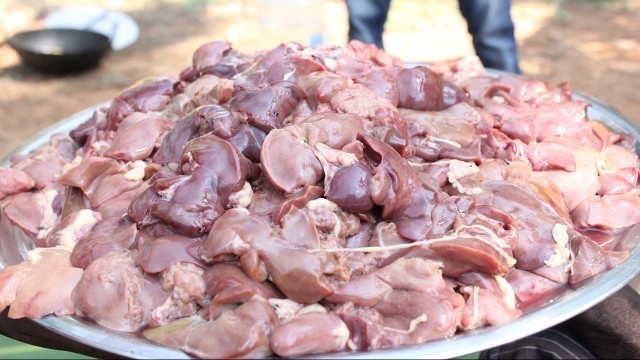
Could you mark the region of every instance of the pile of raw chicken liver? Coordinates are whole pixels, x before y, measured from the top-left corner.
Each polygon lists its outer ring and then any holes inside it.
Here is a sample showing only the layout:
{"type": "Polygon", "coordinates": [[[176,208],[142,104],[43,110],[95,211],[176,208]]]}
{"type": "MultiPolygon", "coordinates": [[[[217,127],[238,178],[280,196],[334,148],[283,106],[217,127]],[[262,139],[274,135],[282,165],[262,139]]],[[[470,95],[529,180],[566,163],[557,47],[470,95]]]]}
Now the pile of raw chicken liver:
{"type": "Polygon", "coordinates": [[[0,309],[10,305],[10,318],[78,315],[109,329],[143,333],[147,338],[195,356],[210,358],[285,356],[389,348],[452,336],[464,330],[506,323],[521,315],[523,307],[564,287],[585,280],[624,261],[637,242],[640,203],[635,140],[586,118],[587,103],[572,100],[570,88],[507,74],[490,78],[475,58],[409,68],[389,54],[355,41],[344,47],[313,49],[292,42],[261,53],[245,54],[220,41],[204,44],[193,53],[193,63],[175,77],[148,78],[126,89],[71,133],[56,135],[41,149],[12,159],[11,167],[0,170],[2,246],[29,250],[28,259],[0,271],[0,309]]]}

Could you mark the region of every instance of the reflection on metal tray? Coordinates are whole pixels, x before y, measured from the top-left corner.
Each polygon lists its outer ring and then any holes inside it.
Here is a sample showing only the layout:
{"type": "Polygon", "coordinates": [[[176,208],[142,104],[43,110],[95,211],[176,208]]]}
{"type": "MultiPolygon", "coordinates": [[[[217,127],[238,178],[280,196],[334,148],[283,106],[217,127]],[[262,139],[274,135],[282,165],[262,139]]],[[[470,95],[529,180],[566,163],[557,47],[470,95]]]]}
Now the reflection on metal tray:
{"type": "MultiPolygon", "coordinates": [[[[640,273],[640,247],[636,247],[624,263],[606,272],[572,287],[565,288],[560,292],[542,299],[525,309],[523,316],[505,325],[479,329],[459,334],[451,338],[432,341],[423,344],[398,348],[368,352],[329,354],[313,357],[318,358],[346,358],[361,359],[384,358],[449,358],[462,356],[507,343],[530,335],[560,323],[583,312],[597,304],[619,290],[640,273]]],[[[112,331],[75,316],[66,317],[50,317],[34,320],[43,326],[64,336],[89,346],[121,356],[136,358],[190,358],[181,351],[154,344],[139,335],[112,331]]],[[[624,132],[640,140],[640,129],[627,120],[615,110],[597,100],[581,94],[574,94],[574,98],[593,104],[588,111],[589,118],[600,121],[618,132],[624,132]]],[[[45,144],[52,134],[71,130],[89,118],[94,110],[107,104],[101,104],[82,111],[63,120],[33,138],[23,147],[1,161],[0,166],[8,166],[11,155],[24,154],[45,144]]],[[[0,256],[0,265],[15,263],[24,257],[25,253],[7,254],[3,252],[0,256]]]]}

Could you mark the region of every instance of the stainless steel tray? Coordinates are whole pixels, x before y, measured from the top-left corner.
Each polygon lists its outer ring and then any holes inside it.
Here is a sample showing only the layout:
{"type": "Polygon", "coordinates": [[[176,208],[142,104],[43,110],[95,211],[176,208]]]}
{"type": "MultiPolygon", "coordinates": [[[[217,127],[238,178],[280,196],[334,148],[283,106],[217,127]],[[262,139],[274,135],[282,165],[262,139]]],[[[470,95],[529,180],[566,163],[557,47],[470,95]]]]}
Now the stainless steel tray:
{"type": "MultiPolygon", "coordinates": [[[[424,344],[380,351],[320,355],[313,358],[362,358],[366,359],[381,358],[448,358],[462,356],[520,339],[560,323],[589,309],[619,290],[640,273],[640,246],[632,251],[628,260],[617,267],[573,287],[567,288],[554,296],[545,298],[526,309],[523,316],[508,324],[466,332],[447,339],[436,340],[424,344]]],[[[136,358],[190,358],[187,354],[177,350],[157,345],[136,334],[131,334],[112,331],[75,316],[51,317],[33,320],[46,328],[85,345],[121,356],[136,358]]],[[[84,110],[62,120],[34,137],[23,146],[0,161],[0,166],[8,167],[11,155],[28,153],[46,143],[52,134],[70,131],[90,117],[94,110],[107,104],[104,103],[84,110]]],[[[617,132],[625,132],[640,140],[640,129],[615,110],[592,97],[574,93],[574,98],[592,103],[588,111],[589,118],[601,121],[617,132]]],[[[26,255],[17,253],[19,260],[10,254],[0,254],[0,266],[15,263],[26,255]]]]}

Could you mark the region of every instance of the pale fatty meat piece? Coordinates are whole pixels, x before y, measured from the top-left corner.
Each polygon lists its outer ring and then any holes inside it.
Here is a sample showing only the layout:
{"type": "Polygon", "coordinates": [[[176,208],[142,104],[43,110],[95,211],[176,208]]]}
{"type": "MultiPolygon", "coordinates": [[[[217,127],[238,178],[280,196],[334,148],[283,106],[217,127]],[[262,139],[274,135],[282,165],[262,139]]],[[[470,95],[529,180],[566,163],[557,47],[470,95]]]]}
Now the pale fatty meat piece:
{"type": "Polygon", "coordinates": [[[632,135],[618,133],[588,118],[588,103],[574,99],[567,83],[552,84],[511,74],[489,75],[476,56],[412,69],[375,46],[354,41],[343,47],[312,48],[291,41],[266,51],[243,53],[226,41],[210,41],[199,47],[177,77],[146,78],[130,86],[68,134],[58,134],[37,150],[11,158],[11,168],[0,168],[0,251],[9,266],[0,271],[0,308],[10,306],[9,317],[80,316],[112,330],[140,333],[152,341],[203,358],[295,357],[333,352],[384,349],[451,337],[464,331],[508,323],[568,284],[577,284],[624,262],[640,240],[639,163],[632,135]],[[31,259],[19,263],[26,252],[31,259]]]}

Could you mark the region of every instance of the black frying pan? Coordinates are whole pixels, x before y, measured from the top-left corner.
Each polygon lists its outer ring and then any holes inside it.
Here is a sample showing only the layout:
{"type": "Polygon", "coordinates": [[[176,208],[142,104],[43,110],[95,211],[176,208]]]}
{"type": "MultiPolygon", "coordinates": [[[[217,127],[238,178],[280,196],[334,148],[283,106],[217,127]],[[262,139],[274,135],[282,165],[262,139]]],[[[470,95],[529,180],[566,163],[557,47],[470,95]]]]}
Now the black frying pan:
{"type": "Polygon", "coordinates": [[[103,56],[111,49],[110,39],[105,35],[87,30],[65,29],[44,29],[19,33],[8,39],[8,43],[19,55],[25,64],[41,71],[59,73],[68,73],[82,71],[98,65],[103,56]]]}

